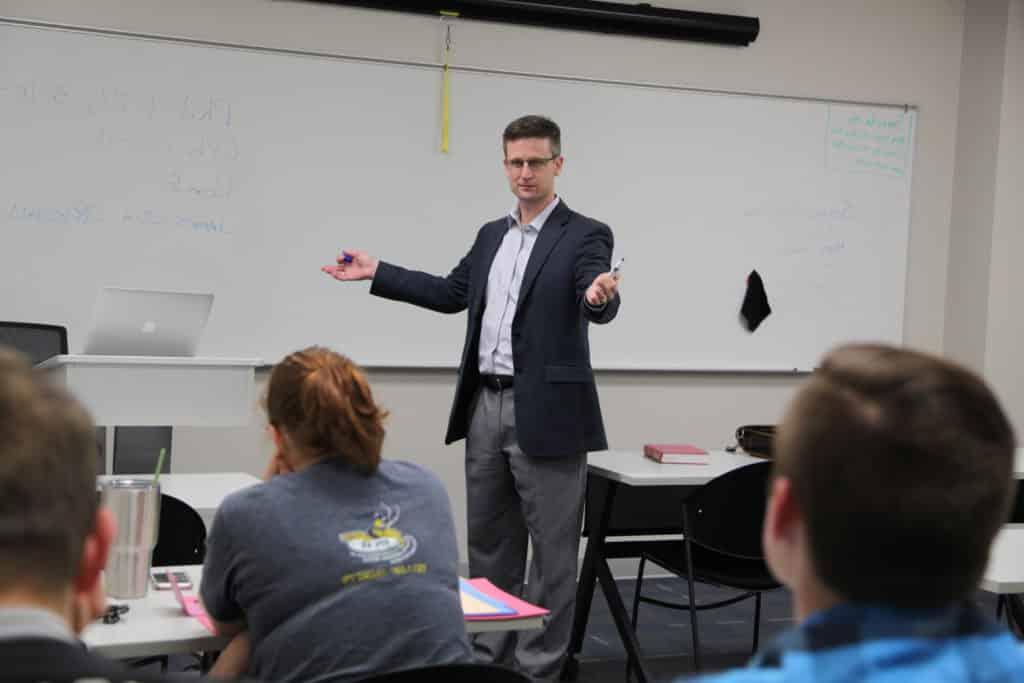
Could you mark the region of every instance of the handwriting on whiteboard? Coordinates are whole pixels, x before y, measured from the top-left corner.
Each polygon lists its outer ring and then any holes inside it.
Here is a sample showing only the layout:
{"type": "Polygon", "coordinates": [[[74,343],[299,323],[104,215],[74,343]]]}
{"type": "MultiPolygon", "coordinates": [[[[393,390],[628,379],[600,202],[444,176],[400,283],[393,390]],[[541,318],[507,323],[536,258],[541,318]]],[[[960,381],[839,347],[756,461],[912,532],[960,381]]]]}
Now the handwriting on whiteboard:
{"type": "Polygon", "coordinates": [[[910,157],[910,129],[912,118],[907,111],[899,109],[869,108],[846,105],[830,105],[827,124],[826,151],[827,166],[832,169],[854,172],[863,172],[900,178],[907,177],[910,157]]]}

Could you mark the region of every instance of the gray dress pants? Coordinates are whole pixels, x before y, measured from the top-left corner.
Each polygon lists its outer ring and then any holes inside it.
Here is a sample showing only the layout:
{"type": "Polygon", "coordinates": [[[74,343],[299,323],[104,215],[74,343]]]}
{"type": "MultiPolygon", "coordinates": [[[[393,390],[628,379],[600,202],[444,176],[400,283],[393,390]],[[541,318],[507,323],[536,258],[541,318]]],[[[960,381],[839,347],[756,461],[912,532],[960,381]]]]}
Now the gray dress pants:
{"type": "Polygon", "coordinates": [[[477,659],[517,668],[537,681],[556,681],[567,650],[573,620],[586,467],[586,453],[567,454],[563,457],[531,457],[520,450],[515,428],[514,387],[501,390],[481,389],[474,406],[466,446],[466,473],[469,567],[471,577],[486,577],[503,590],[551,610],[545,629],[535,631],[483,633],[474,635],[474,649],[477,659]],[[528,579],[524,588],[528,539],[532,550],[528,579]]]}

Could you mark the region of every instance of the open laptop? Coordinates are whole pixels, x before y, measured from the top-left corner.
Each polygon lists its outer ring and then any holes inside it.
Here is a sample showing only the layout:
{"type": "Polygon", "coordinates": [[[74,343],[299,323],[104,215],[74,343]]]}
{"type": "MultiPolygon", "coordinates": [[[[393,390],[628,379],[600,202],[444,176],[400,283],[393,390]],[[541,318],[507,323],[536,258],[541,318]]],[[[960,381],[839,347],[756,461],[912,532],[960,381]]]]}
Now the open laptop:
{"type": "Polygon", "coordinates": [[[114,288],[104,288],[98,295],[92,328],[85,343],[84,353],[98,355],[167,356],[194,356],[199,340],[207,322],[213,301],[213,294],[158,291],[114,288]]]}

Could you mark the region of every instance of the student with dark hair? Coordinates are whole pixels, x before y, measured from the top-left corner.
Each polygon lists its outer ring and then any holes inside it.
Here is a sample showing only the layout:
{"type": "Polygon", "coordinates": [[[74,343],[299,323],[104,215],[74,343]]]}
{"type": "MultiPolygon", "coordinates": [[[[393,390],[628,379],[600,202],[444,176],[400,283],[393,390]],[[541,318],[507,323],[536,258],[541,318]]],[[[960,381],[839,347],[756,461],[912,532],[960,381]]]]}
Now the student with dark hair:
{"type": "Polygon", "coordinates": [[[251,676],[281,683],[296,681],[352,681],[374,674],[408,668],[469,661],[471,656],[459,599],[456,537],[448,498],[439,479],[415,464],[381,459],[385,412],[375,403],[366,377],[350,360],[327,349],[314,347],[288,355],[271,372],[266,399],[269,429],[276,446],[263,483],[232,494],[219,507],[211,531],[201,589],[203,601],[220,634],[238,634],[213,672],[227,677],[246,670],[251,676]]]}
{"type": "Polygon", "coordinates": [[[995,396],[980,378],[963,367],[931,355],[879,345],[850,345],[832,351],[791,403],[777,432],[775,469],[763,532],[764,550],[774,574],[793,591],[795,617],[800,623],[759,654],[748,668],[708,678],[723,683],[802,681],[970,681],[985,682],[1024,681],[1024,652],[1010,633],[980,614],[970,601],[986,567],[991,542],[1006,519],[1014,487],[1013,468],[1015,441],[1013,431],[995,396]]]}
{"type": "Polygon", "coordinates": [[[95,428],[87,412],[68,392],[47,382],[21,355],[0,348],[0,680],[29,682],[104,681],[114,682],[171,680],[132,670],[88,652],[78,638],[83,629],[104,612],[105,600],[101,577],[116,530],[116,523],[110,511],[97,505],[95,428]]]}

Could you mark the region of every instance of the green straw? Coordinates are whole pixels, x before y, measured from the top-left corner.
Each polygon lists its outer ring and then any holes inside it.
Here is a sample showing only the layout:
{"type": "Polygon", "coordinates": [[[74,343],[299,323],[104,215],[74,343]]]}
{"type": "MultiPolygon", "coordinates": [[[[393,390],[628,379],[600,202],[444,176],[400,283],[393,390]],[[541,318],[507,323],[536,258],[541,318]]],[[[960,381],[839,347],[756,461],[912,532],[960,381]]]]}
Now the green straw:
{"type": "Polygon", "coordinates": [[[156,467],[154,478],[154,484],[158,483],[161,472],[162,466],[166,453],[166,448],[161,448],[160,451],[156,467]]]}

